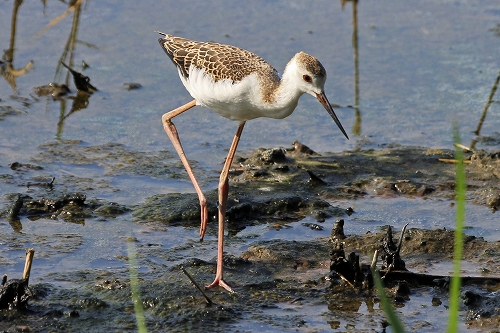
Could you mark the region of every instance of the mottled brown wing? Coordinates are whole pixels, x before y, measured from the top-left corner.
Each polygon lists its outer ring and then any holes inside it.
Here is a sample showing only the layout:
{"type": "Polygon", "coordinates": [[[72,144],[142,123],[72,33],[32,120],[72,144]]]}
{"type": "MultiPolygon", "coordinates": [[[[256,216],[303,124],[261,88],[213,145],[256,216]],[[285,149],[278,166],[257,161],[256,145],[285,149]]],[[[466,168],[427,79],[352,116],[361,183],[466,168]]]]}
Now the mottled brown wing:
{"type": "Polygon", "coordinates": [[[278,74],[276,70],[263,59],[255,54],[237,47],[211,42],[197,42],[182,38],[168,35],[159,39],[159,43],[170,58],[179,69],[185,78],[189,78],[189,69],[192,64],[201,69],[205,69],[205,72],[212,75],[215,81],[223,79],[229,79],[236,82],[240,81],[246,76],[254,72],[266,73],[266,74],[278,79],[278,74]]]}

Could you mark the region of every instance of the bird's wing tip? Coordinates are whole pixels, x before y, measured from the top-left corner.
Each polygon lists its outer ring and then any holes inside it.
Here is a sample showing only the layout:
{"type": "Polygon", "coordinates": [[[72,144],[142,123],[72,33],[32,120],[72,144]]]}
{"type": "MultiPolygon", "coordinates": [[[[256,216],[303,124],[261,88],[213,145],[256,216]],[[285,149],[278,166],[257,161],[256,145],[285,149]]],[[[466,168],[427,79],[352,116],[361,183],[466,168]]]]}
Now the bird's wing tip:
{"type": "Polygon", "coordinates": [[[163,35],[162,37],[158,38],[158,41],[162,47],[163,49],[164,47],[165,51],[167,51],[164,46],[163,43],[166,42],[168,34],[155,30],[158,34],[163,35]]]}

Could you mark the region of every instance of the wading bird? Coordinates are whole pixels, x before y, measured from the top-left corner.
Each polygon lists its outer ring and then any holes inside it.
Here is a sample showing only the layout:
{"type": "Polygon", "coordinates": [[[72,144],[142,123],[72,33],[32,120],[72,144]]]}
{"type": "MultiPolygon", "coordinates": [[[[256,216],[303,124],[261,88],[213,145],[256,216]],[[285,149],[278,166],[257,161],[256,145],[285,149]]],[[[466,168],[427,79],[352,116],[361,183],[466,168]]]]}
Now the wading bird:
{"type": "Polygon", "coordinates": [[[199,198],[201,213],[200,239],[203,239],[208,219],[207,201],[195,177],[184,152],[175,126],[171,119],[197,105],[206,107],[229,119],[239,121],[238,127],[220,176],[218,188],[218,249],[216,275],[214,281],[205,289],[220,286],[233,293],[232,289],[223,279],[223,258],[224,224],[228,192],[228,174],[245,122],[258,117],[281,119],[290,115],[295,109],[302,94],[307,93],[317,98],[348,140],[347,135],[328,100],[324,92],[324,86],[326,79],[326,71],[320,62],[314,57],[303,52],[298,53],[288,62],[281,78],[275,69],[262,58],[251,52],[233,46],[210,42],[199,42],[159,32],[163,37],[158,39],[162,48],[177,67],[180,79],[194,100],[178,108],[166,113],[162,117],[163,126],[174,146],[194,186],[199,198]]]}

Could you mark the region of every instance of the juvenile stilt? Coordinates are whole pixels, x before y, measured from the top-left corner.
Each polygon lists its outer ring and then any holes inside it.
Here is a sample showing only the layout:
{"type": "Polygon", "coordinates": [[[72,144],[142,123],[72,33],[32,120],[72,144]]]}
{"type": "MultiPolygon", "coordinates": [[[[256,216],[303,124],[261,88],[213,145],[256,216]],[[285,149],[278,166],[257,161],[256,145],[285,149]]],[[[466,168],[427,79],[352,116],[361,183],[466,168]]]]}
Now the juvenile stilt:
{"type": "Polygon", "coordinates": [[[218,189],[219,210],[218,215],[218,247],[216,277],[206,288],[220,286],[231,292],[232,288],[223,280],[223,259],[224,225],[228,193],[228,174],[246,121],[260,117],[280,119],[287,117],[294,111],[301,95],[307,93],[318,99],[348,140],[347,134],[336,115],[324,92],[324,86],[326,79],[326,71],[320,62],[314,57],[303,52],[297,53],[288,63],[281,78],[275,69],[262,58],[251,52],[232,46],[209,42],[198,42],[158,32],[164,36],[158,40],[162,48],[177,67],[180,79],[194,100],[174,110],[164,114],[162,118],[164,129],[172,142],[194,186],[200,200],[201,214],[200,239],[204,237],[208,219],[207,201],[199,186],[183,150],[177,130],[171,119],[197,105],[206,107],[229,119],[239,121],[239,125],[227,157],[220,177],[218,189]]]}

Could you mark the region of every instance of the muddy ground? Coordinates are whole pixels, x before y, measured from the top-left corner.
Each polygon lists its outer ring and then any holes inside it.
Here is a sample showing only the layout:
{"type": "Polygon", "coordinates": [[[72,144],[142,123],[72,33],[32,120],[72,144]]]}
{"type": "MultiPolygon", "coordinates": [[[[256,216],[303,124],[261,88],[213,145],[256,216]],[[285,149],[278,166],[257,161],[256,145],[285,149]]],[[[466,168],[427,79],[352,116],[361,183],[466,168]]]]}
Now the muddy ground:
{"type": "MultiPolygon", "coordinates": [[[[233,294],[217,289],[206,292],[215,305],[209,306],[180,269],[181,265],[202,285],[214,278],[215,260],[202,260],[195,255],[206,247],[195,241],[170,249],[156,243],[143,243],[131,237],[122,240],[136,245],[142,303],[150,332],[173,331],[238,331],[245,321],[262,330],[307,331],[312,324],[303,319],[302,309],[326,304],[329,312],[320,314],[330,329],[383,330],[386,324],[375,291],[349,287],[330,273],[330,239],[326,237],[308,241],[266,240],[255,239],[240,255],[228,255],[225,259],[225,280],[238,292],[233,294]],[[359,323],[358,309],[366,303],[369,320],[363,324],[359,323]]],[[[227,230],[229,242],[239,242],[233,236],[249,226],[262,225],[278,229],[309,216],[318,222],[305,225],[311,228],[322,228],[322,222],[330,218],[340,219],[355,212],[349,207],[336,207],[333,203],[338,200],[351,200],[371,196],[390,198],[399,196],[422,197],[428,200],[449,200],[453,204],[455,181],[455,164],[440,162],[438,158],[453,159],[453,151],[399,146],[320,155],[297,142],[288,148],[262,149],[237,157],[231,173],[227,230]]],[[[158,177],[186,178],[182,167],[169,152],[135,152],[115,143],[99,146],[87,146],[78,141],[58,141],[40,145],[40,153],[24,164],[15,161],[0,166],[0,181],[19,188],[19,192],[3,193],[6,203],[2,211],[2,221],[18,231],[22,229],[21,219],[49,218],[66,223],[85,223],[86,219],[109,220],[124,215],[153,232],[176,226],[199,228],[199,206],[195,194],[156,194],[136,206],[98,199],[100,193],[120,191],[104,177],[87,178],[72,174],[54,179],[51,170],[55,164],[99,165],[107,176],[125,174],[158,177]]],[[[75,327],[88,331],[136,331],[134,311],[130,296],[129,269],[124,265],[110,270],[98,269],[55,272],[44,277],[47,281],[63,281],[68,288],[42,282],[31,283],[32,295],[27,310],[1,310],[0,331],[61,332],[75,331],[75,327]]],[[[431,230],[415,229],[410,225],[405,236],[401,254],[411,272],[426,273],[429,265],[453,259],[453,232],[445,229],[431,230]]],[[[467,199],[495,212],[500,206],[500,154],[479,151],[467,154],[467,199]]],[[[500,304],[497,282],[484,280],[463,286],[462,309],[467,311],[466,326],[496,331],[500,322],[500,304]]],[[[20,233],[16,235],[0,235],[3,254],[29,243],[46,258],[74,251],[81,245],[81,236],[36,237],[20,233]]],[[[465,240],[464,259],[476,263],[484,276],[500,277],[500,242],[487,242],[480,237],[467,236],[465,240]]],[[[345,251],[358,253],[363,263],[370,263],[374,250],[380,248],[385,232],[379,229],[362,235],[351,235],[346,225],[345,251]]],[[[407,299],[398,298],[391,284],[387,289],[397,307],[424,293],[432,293],[432,307],[448,301],[446,278],[431,285],[411,282],[407,299]]],[[[418,316],[407,326],[410,331],[435,331],[443,328],[418,316]]],[[[215,232],[216,192],[208,191],[211,232],[215,232]]],[[[14,263],[0,253],[0,267],[14,263]]],[[[129,257],[122,256],[116,259],[128,263],[129,257]]],[[[397,232],[403,226],[393,226],[397,232]]],[[[431,306],[426,314],[432,316],[431,306]]]]}

